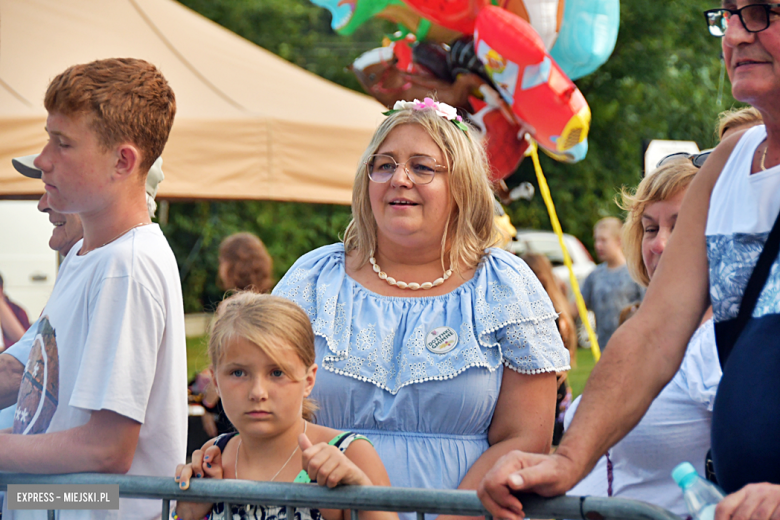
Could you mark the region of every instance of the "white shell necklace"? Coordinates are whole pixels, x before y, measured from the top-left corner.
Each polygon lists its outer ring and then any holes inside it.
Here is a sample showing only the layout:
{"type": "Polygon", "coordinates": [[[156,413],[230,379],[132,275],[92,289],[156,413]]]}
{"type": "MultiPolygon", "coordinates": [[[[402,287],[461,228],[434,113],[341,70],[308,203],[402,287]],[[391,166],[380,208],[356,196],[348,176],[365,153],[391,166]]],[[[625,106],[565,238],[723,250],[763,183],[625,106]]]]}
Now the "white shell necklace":
{"type": "MultiPolygon", "coordinates": [[[[295,448],[287,460],[282,466],[270,480],[270,481],[274,481],[281,472],[287,465],[291,460],[300,447],[297,444],[295,448]]],[[[238,472],[238,465],[240,448],[242,444],[242,440],[239,436],[239,442],[236,453],[235,466],[234,470],[235,474],[235,479],[238,480],[239,479],[238,472]]],[[[304,421],[304,425],[303,434],[305,434],[307,429],[307,423],[308,422],[304,421]]]]}
{"type": "Polygon", "coordinates": [[[452,275],[452,269],[446,270],[441,277],[432,282],[427,282],[420,284],[416,282],[407,283],[393,278],[387,275],[376,262],[372,252],[369,261],[371,263],[373,270],[377,274],[379,278],[385,281],[391,286],[395,286],[401,289],[406,289],[417,290],[422,289],[427,290],[440,285],[452,275]]]}

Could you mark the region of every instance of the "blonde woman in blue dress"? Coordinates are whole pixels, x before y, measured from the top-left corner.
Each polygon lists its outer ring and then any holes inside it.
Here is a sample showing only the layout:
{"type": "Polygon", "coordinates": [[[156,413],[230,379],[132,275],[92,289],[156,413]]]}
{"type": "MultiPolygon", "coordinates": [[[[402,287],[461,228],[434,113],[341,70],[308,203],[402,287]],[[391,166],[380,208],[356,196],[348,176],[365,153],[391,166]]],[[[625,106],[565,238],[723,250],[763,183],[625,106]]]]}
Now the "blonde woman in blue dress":
{"type": "Polygon", "coordinates": [[[363,434],[373,442],[388,471],[393,486],[444,489],[474,489],[496,460],[513,449],[545,453],[550,449],[555,417],[556,373],[569,369],[569,356],[558,333],[554,308],[536,277],[518,257],[492,247],[496,237],[493,225],[493,200],[487,160],[477,134],[460,120],[452,107],[426,98],[423,102],[399,102],[379,127],[360,161],[354,184],[352,208],[353,218],[345,233],[344,242],[320,248],[300,258],[273,291],[295,301],[310,315],[315,333],[316,361],[321,368],[312,396],[319,402],[318,423],[363,434]]]}

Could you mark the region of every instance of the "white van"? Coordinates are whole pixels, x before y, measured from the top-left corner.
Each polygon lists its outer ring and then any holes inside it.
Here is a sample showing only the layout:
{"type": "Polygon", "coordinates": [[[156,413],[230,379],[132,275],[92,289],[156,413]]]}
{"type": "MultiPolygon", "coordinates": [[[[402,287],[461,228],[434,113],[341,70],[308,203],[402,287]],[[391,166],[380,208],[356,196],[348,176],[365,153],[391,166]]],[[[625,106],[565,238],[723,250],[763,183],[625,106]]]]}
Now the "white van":
{"type": "Polygon", "coordinates": [[[58,270],[59,260],[58,253],[47,247],[52,233],[52,227],[47,214],[37,211],[37,201],[19,201],[1,200],[0,205],[0,273],[4,280],[4,291],[10,299],[25,309],[31,323],[37,319],[44,307],[51,293],[58,270]]]}
{"type": "MultiPolygon", "coordinates": [[[[563,253],[557,235],[551,231],[535,230],[519,230],[516,236],[507,248],[512,252],[520,256],[527,253],[537,253],[546,256],[551,262],[555,276],[565,284],[569,298],[573,300],[573,294],[568,269],[564,264],[563,253]]],[[[596,266],[585,246],[574,236],[564,233],[564,240],[572,262],[575,276],[580,286],[596,266]]]]}

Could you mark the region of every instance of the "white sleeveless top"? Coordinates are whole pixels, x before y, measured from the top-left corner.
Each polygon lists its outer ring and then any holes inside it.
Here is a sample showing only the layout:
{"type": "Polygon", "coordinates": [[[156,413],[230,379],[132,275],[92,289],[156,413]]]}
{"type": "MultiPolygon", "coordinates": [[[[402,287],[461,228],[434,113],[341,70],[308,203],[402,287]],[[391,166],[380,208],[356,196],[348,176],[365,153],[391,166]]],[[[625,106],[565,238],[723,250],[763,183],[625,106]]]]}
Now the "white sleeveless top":
{"type": "MultiPolygon", "coordinates": [[[[688,344],[680,369],[656,398],[635,428],[609,450],[607,456],[602,456],[590,474],[566,494],[573,496],[609,496],[641,500],[664,508],[683,517],[687,516],[687,508],[679,488],[670,476],[672,469],[682,461],[690,461],[700,474],[704,474],[705,456],[710,447],[711,420],[715,397],[722,374],[716,349],[713,321],[709,320],[696,331],[688,344]]],[[[579,404],[579,396],[565,414],[565,425],[567,429],[579,404]]]]}
{"type": "MultiPolygon", "coordinates": [[[[735,319],[746,285],[780,209],[780,167],[776,166],[751,175],[752,158],[757,148],[766,138],[765,126],[761,125],[752,128],[745,132],[731,154],[711,194],[706,230],[707,249],[710,279],[710,292],[715,322],[735,319]]],[[[780,312],[780,267],[776,260],[764,289],[753,313],[754,318],[780,312]]]]}

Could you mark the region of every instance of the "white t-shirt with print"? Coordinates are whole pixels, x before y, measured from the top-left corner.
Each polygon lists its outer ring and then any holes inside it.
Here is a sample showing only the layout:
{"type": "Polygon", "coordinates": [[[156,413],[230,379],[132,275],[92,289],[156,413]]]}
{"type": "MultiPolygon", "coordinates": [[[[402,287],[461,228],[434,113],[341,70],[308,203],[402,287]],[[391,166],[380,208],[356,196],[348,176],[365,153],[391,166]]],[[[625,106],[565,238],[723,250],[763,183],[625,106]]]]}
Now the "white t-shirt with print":
{"type": "MultiPolygon", "coordinates": [[[[26,364],[35,334],[33,330],[37,330],[38,322],[37,319],[19,340],[11,346],[4,350],[1,354],[11,356],[18,360],[22,365],[26,364]]],[[[16,407],[15,403],[8,407],[0,410],[0,430],[8,429],[13,427],[15,413],[16,407]]],[[[0,336],[2,335],[0,330],[0,336]]]]}
{"type": "MultiPolygon", "coordinates": [[[[171,476],[177,464],[185,461],[187,424],[186,371],[186,349],[181,285],[175,258],[158,225],[152,224],[134,229],[110,244],[78,257],[81,241],[74,246],[62,265],[51,296],[35,328],[29,331],[34,337],[18,398],[13,433],[28,434],[62,431],[83,425],[88,422],[93,411],[110,410],[142,424],[129,475],[171,476]]],[[[160,501],[121,499],[119,511],[58,511],[59,520],[90,520],[103,518],[145,520],[160,515],[160,501]]],[[[4,520],[46,520],[46,511],[3,511],[4,520]]]]}

